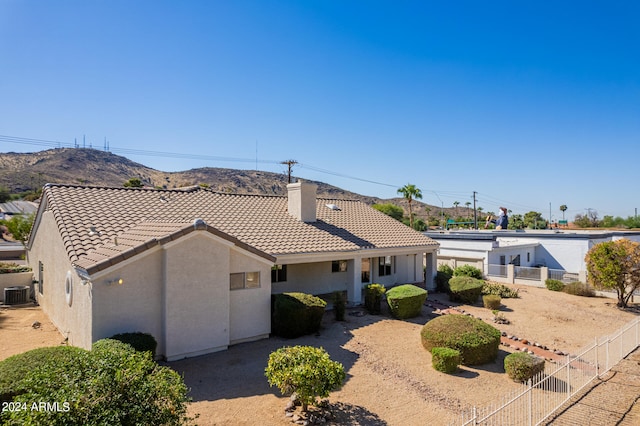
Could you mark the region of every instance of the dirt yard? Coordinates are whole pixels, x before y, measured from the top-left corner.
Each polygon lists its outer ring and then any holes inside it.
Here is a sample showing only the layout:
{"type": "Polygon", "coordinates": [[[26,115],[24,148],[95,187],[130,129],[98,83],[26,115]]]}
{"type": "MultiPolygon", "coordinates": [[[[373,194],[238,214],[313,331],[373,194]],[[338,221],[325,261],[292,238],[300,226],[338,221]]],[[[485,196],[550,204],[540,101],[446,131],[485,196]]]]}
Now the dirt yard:
{"type": "MultiPolygon", "coordinates": [[[[496,363],[474,367],[464,367],[455,375],[442,374],[431,368],[431,356],[421,345],[419,333],[422,325],[437,315],[434,308],[449,304],[445,295],[431,293],[420,317],[404,321],[392,319],[386,312],[378,316],[366,314],[363,309],[349,309],[345,322],[335,322],[331,311],[326,314],[320,334],[291,340],[275,338],[234,346],[223,352],[170,363],[171,367],[183,374],[193,399],[189,413],[199,416],[196,422],[201,425],[291,425],[292,417],[285,417],[284,407],[288,401],[277,389],[268,387],[264,372],[269,354],[281,346],[306,345],[321,346],[346,368],[347,378],[342,389],[331,394],[329,402],[333,417],[328,424],[345,425],[380,425],[445,424],[460,410],[473,405],[481,406],[494,401],[516,386],[504,373],[503,360],[511,349],[502,345],[496,363]]],[[[616,308],[614,298],[584,298],[527,286],[512,286],[520,290],[520,299],[503,299],[502,313],[512,324],[495,326],[504,332],[565,352],[574,353],[598,337],[610,334],[634,318],[638,311],[622,311],[616,308]]],[[[38,308],[13,308],[0,310],[0,359],[35,347],[60,344],[63,339],[38,308]],[[32,328],[34,320],[41,323],[39,328],[32,328]]],[[[459,306],[464,311],[490,322],[494,314],[480,306],[459,306]]]]}

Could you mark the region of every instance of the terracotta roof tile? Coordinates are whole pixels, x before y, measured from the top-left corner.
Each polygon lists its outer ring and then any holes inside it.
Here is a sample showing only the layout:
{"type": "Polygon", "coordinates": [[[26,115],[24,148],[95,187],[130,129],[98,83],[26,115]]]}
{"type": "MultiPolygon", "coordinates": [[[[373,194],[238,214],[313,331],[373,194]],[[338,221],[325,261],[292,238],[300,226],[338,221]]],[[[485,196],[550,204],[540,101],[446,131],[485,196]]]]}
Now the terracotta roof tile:
{"type": "Polygon", "coordinates": [[[317,222],[305,223],[287,214],[287,197],[255,195],[222,194],[201,188],[182,190],[164,190],[48,185],[43,193],[46,200],[41,207],[52,211],[70,260],[79,267],[89,269],[106,264],[112,259],[120,259],[162,239],[184,230],[200,217],[215,232],[255,251],[273,255],[348,251],[372,248],[389,248],[438,246],[436,241],[408,227],[359,201],[324,199],[318,199],[316,203],[317,222]],[[326,204],[335,204],[339,210],[330,209],[326,204]]]}

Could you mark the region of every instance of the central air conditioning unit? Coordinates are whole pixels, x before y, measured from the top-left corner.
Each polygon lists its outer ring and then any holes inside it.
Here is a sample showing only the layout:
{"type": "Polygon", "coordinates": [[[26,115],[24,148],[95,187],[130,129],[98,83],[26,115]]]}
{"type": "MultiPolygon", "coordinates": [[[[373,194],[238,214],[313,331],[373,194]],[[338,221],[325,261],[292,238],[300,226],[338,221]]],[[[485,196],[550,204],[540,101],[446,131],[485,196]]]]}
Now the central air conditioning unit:
{"type": "Polygon", "coordinates": [[[16,286],[12,287],[8,287],[4,289],[4,305],[11,305],[24,304],[28,302],[29,292],[29,286],[16,286]]]}

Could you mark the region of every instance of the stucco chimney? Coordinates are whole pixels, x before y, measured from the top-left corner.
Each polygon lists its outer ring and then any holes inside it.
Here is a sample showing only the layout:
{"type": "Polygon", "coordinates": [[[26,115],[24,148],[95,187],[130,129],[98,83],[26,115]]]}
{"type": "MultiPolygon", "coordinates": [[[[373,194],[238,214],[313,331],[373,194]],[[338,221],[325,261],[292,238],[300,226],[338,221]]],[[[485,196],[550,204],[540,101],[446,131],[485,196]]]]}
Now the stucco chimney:
{"type": "Polygon", "coordinates": [[[288,195],[288,211],[290,215],[304,222],[316,222],[316,197],[317,185],[303,181],[299,179],[298,182],[287,185],[288,195]]]}

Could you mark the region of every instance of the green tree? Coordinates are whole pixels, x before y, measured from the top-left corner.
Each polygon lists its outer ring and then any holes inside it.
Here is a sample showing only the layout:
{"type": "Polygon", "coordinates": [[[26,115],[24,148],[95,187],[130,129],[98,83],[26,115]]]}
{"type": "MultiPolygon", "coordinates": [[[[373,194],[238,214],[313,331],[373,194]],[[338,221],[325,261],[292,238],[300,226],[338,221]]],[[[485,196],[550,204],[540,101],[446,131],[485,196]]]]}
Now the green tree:
{"type": "Polygon", "coordinates": [[[524,229],[525,225],[523,217],[521,214],[515,214],[509,216],[509,220],[508,229],[524,229]]]}
{"type": "Polygon", "coordinates": [[[413,222],[412,203],[413,199],[422,199],[422,195],[421,190],[412,184],[408,184],[403,187],[398,189],[397,192],[403,196],[407,200],[409,209],[409,217],[410,225],[413,229],[413,222]]]}
{"type": "Polygon", "coordinates": [[[4,203],[10,200],[11,196],[10,192],[8,188],[4,186],[0,186],[0,203],[4,203]]]}
{"type": "Polygon", "coordinates": [[[20,242],[24,245],[31,231],[35,215],[33,213],[27,216],[23,215],[15,215],[10,219],[0,220],[0,224],[4,225],[15,240],[20,242]]]}
{"type": "Polygon", "coordinates": [[[595,288],[606,289],[615,289],[618,300],[617,306],[626,308],[629,300],[635,291],[640,288],[640,243],[634,242],[627,239],[621,239],[616,241],[607,241],[594,245],[587,253],[585,260],[587,267],[589,281],[595,288]]]}
{"type": "Polygon", "coordinates": [[[140,188],[143,187],[143,184],[140,178],[135,177],[130,179],[124,183],[124,187],[140,188]]]}
{"type": "Polygon", "coordinates": [[[455,214],[456,216],[460,215],[458,213],[458,205],[461,203],[458,201],[454,201],[453,204],[455,210],[455,214]]]}
{"type": "Polygon", "coordinates": [[[565,220],[565,212],[568,208],[566,204],[565,206],[564,204],[560,206],[560,211],[562,211],[563,216],[563,220],[565,220]]]}
{"type": "Polygon", "coordinates": [[[533,211],[531,211],[527,213],[526,212],[523,219],[525,227],[532,229],[545,229],[547,226],[547,221],[543,217],[541,213],[533,211]]]}
{"type": "Polygon", "coordinates": [[[467,216],[470,216],[470,208],[471,202],[467,201],[466,203],[465,201],[465,205],[467,208],[467,216]]]}
{"type": "Polygon", "coordinates": [[[282,347],[270,354],[265,372],[270,386],[277,386],[284,395],[296,394],[298,399],[302,404],[302,410],[306,412],[309,404],[314,405],[317,397],[328,397],[330,392],[341,387],[346,375],[342,364],[331,360],[328,353],[322,348],[308,346],[282,347]]]}
{"type": "Polygon", "coordinates": [[[399,221],[402,221],[404,214],[404,210],[400,207],[390,203],[383,204],[375,204],[371,207],[399,221]]]}

